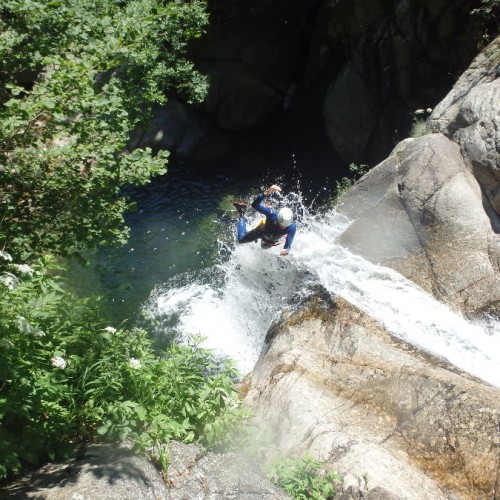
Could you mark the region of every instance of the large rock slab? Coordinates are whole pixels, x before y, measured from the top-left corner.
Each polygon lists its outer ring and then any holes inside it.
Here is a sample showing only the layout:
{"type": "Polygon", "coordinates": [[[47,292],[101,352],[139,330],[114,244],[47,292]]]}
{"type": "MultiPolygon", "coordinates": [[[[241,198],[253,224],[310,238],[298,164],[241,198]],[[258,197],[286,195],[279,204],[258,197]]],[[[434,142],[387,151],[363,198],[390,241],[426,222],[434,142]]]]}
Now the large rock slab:
{"type": "Polygon", "coordinates": [[[389,157],[360,180],[344,197],[338,206],[340,212],[354,221],[341,237],[341,243],[369,260],[395,269],[431,293],[440,300],[468,314],[475,314],[483,311],[500,313],[500,281],[499,276],[500,254],[499,217],[486,206],[480,184],[470,171],[457,144],[440,133],[403,141],[397,145],[389,157]]]}
{"type": "Polygon", "coordinates": [[[128,150],[149,147],[154,151],[167,150],[171,152],[177,160],[188,160],[192,163],[200,163],[219,158],[227,154],[231,149],[230,139],[221,131],[210,128],[207,118],[199,111],[175,99],[170,99],[165,105],[156,107],[152,118],[147,126],[139,127],[134,130],[127,145],[128,150]]]}
{"type": "Polygon", "coordinates": [[[486,385],[453,367],[393,337],[371,318],[347,302],[320,291],[311,295],[295,312],[289,310],[268,334],[266,347],[255,368],[246,381],[246,403],[252,408],[259,428],[272,433],[280,453],[302,455],[307,451],[337,470],[343,478],[346,498],[358,498],[348,493],[350,489],[359,490],[360,486],[375,498],[380,488],[385,492],[382,498],[429,499],[461,498],[490,499],[499,491],[500,445],[500,390],[486,385]]]}
{"type": "Polygon", "coordinates": [[[284,99],[283,88],[273,88],[272,84],[255,75],[244,66],[233,62],[221,62],[216,64],[212,64],[207,71],[210,77],[211,85],[206,99],[202,105],[207,114],[215,117],[218,126],[225,131],[241,131],[255,129],[264,123],[281,105],[284,99]]]}

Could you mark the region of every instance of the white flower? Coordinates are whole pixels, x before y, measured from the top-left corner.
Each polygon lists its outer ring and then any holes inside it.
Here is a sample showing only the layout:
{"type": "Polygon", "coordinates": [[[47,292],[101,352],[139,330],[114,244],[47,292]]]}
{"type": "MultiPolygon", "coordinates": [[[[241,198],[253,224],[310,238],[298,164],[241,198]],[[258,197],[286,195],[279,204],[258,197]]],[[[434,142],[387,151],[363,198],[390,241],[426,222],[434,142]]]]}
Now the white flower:
{"type": "Polygon", "coordinates": [[[25,264],[13,264],[12,267],[16,269],[19,273],[32,277],[34,272],[32,268],[29,265],[25,264]]]}
{"type": "Polygon", "coordinates": [[[29,333],[30,331],[30,325],[27,319],[22,316],[17,315],[19,316],[16,317],[17,321],[17,325],[21,333],[29,333]]]}
{"type": "Polygon", "coordinates": [[[414,111],[415,116],[416,115],[423,114],[425,113],[425,110],[423,109],[418,109],[414,111]]]}
{"type": "Polygon", "coordinates": [[[63,358],[58,356],[55,356],[51,358],[51,363],[54,367],[62,369],[65,369],[67,365],[67,363],[63,358]]]}
{"type": "Polygon", "coordinates": [[[107,326],[104,330],[112,334],[116,333],[117,331],[117,329],[111,326],[107,326]]]}
{"type": "Polygon", "coordinates": [[[6,338],[2,338],[1,340],[0,338],[0,347],[3,349],[8,349],[14,346],[14,344],[10,340],[6,338]]]}
{"type": "Polygon", "coordinates": [[[0,257],[4,259],[5,261],[12,262],[12,256],[7,252],[3,250],[0,250],[0,257]]]}
{"type": "Polygon", "coordinates": [[[137,370],[141,368],[141,364],[140,360],[139,360],[135,358],[131,358],[129,361],[129,364],[132,369],[136,369],[137,370]]]}
{"type": "Polygon", "coordinates": [[[16,276],[11,273],[7,272],[5,272],[0,275],[0,283],[4,285],[7,289],[12,290],[19,284],[19,280],[16,276]]]}
{"type": "Polygon", "coordinates": [[[38,328],[33,326],[27,319],[22,316],[18,316],[16,317],[17,321],[17,325],[20,332],[24,334],[29,334],[35,336],[41,337],[46,336],[44,332],[38,328]]]}

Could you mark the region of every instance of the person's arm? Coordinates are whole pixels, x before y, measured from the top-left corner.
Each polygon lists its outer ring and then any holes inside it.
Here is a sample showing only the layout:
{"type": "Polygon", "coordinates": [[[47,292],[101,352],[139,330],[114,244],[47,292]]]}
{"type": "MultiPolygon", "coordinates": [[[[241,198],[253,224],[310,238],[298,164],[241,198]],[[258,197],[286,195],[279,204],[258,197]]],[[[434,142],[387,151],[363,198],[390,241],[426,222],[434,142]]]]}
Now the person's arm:
{"type": "Polygon", "coordinates": [[[296,224],[294,223],[289,226],[285,243],[283,250],[280,253],[280,255],[284,256],[288,254],[291,248],[292,243],[296,232],[296,224]]]}
{"type": "Polygon", "coordinates": [[[252,207],[257,211],[262,214],[266,216],[271,216],[273,210],[263,205],[262,206],[262,201],[273,192],[280,192],[281,188],[276,185],[272,185],[262,193],[257,196],[252,203],[252,207]]]}

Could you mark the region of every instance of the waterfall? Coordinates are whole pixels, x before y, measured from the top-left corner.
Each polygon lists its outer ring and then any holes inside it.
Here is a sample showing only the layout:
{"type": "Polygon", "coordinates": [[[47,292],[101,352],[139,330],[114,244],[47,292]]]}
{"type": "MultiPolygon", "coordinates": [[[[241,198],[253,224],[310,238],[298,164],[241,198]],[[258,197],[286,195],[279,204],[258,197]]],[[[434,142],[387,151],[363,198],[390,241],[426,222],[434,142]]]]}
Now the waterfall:
{"type": "Polygon", "coordinates": [[[178,335],[198,334],[204,337],[206,346],[233,359],[243,374],[250,371],[258,358],[268,329],[292,296],[304,289],[306,279],[316,280],[332,293],[339,295],[377,320],[395,336],[428,352],[446,359],[454,365],[496,386],[500,386],[500,324],[493,320],[484,324],[472,324],[395,271],[372,263],[351,252],[339,244],[339,237],[351,222],[333,210],[324,215],[312,215],[304,208],[290,256],[279,257],[279,247],[263,251],[258,244],[251,243],[244,245],[220,242],[221,254],[225,256],[219,263],[203,272],[194,272],[155,288],[145,308],[160,324],[159,330],[175,330],[178,335]]]}

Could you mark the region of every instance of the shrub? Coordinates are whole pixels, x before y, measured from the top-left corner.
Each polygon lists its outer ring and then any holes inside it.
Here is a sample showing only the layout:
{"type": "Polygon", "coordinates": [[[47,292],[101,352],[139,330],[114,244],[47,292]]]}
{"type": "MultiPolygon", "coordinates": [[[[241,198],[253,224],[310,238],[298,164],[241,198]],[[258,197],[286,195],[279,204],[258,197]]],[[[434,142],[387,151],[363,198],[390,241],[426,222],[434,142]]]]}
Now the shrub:
{"type": "Polygon", "coordinates": [[[301,499],[328,500],[335,497],[335,485],[339,480],[337,474],[332,471],[324,471],[322,475],[319,473],[323,465],[308,455],[302,458],[281,458],[275,461],[270,467],[268,474],[269,479],[283,489],[294,499],[301,499]]]}
{"type": "Polygon", "coordinates": [[[369,166],[365,164],[358,165],[351,162],[349,169],[352,175],[351,177],[343,177],[336,182],[334,193],[332,199],[328,205],[331,206],[335,206],[339,202],[342,197],[356,182],[358,180],[369,171],[369,166]]]}
{"type": "Polygon", "coordinates": [[[32,268],[32,276],[15,276],[18,283],[12,286],[4,278],[0,284],[0,425],[0,478],[19,471],[25,466],[68,455],[76,445],[84,440],[132,440],[137,450],[148,451],[165,466],[164,444],[173,439],[219,448],[223,447],[228,434],[246,415],[239,402],[233,384],[236,373],[231,364],[218,362],[211,352],[200,347],[196,338],[185,345],[174,344],[160,353],[155,352],[145,330],[116,328],[107,325],[99,310],[99,300],[94,298],[77,299],[61,287],[60,279],[53,275],[54,265],[49,259],[40,259],[32,268]]]}
{"type": "Polygon", "coordinates": [[[486,18],[498,16],[500,8],[500,0],[480,0],[481,6],[472,10],[471,14],[486,18]]]}
{"type": "Polygon", "coordinates": [[[410,137],[415,138],[421,137],[427,133],[427,125],[425,120],[421,119],[414,119],[410,132],[410,137]]]}

